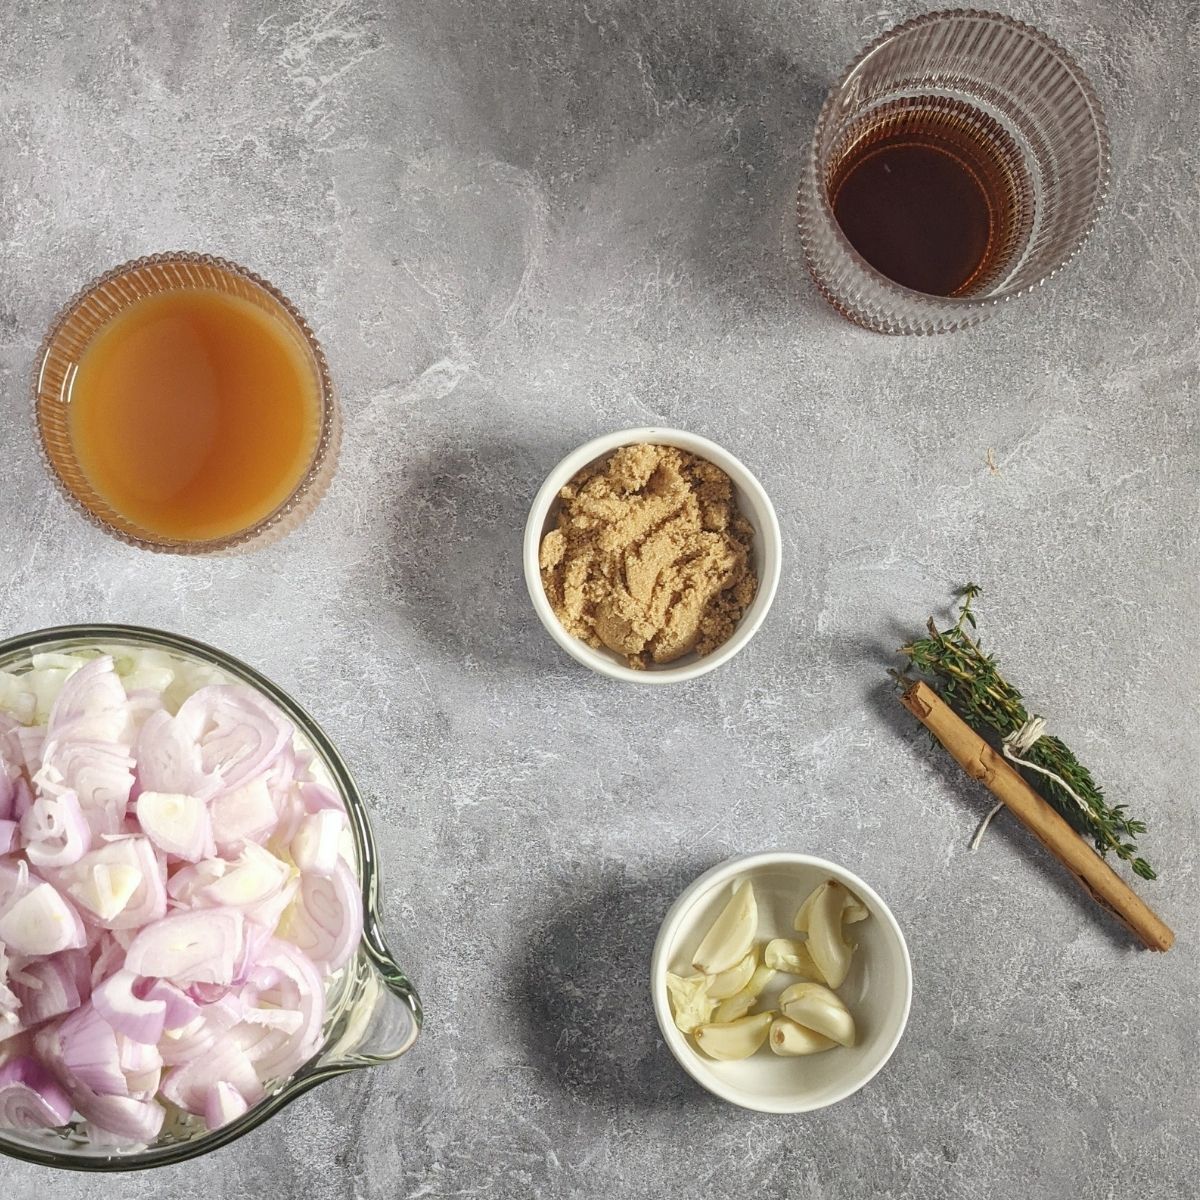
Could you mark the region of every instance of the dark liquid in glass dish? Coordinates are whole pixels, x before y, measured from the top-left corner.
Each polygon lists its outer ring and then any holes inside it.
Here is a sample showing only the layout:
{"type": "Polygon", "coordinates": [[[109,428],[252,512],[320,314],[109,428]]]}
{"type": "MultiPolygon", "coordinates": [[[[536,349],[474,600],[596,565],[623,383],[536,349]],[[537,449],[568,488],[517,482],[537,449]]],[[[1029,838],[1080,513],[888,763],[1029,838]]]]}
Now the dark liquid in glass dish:
{"type": "Polygon", "coordinates": [[[965,296],[981,292],[1007,274],[1029,225],[1020,153],[1008,133],[985,113],[961,102],[929,97],[893,102],[871,111],[849,131],[827,174],[826,187],[834,216],[852,246],[877,271],[904,287],[936,296],[965,296]]]}

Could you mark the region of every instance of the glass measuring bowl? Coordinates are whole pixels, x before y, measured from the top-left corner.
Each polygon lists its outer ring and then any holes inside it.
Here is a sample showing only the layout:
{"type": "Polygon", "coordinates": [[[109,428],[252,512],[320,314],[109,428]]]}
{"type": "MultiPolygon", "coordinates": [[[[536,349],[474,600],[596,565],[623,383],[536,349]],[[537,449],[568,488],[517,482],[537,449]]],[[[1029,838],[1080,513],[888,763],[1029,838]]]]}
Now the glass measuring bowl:
{"type": "Polygon", "coordinates": [[[218,670],[232,680],[253,687],[280,708],[323,765],[348,814],[363,905],[363,931],[360,945],[348,964],[326,981],[327,1012],[321,1049],[292,1076],[272,1089],[261,1101],[231,1123],[210,1132],[199,1119],[183,1115],[167,1121],[159,1138],[147,1147],[129,1151],[89,1144],[73,1126],[30,1133],[0,1128],[0,1153],[40,1165],[87,1171],[126,1171],[175,1164],[226,1145],[253,1129],[313,1086],[346,1072],[390,1062],[411,1048],[421,1028],[422,1012],[418,995],[386,945],[378,921],[378,860],[365,804],[345,763],[320,727],[294,700],[265,677],[228,654],[188,638],[152,629],[123,625],[83,624],[39,630],[0,642],[0,671],[19,672],[30,667],[33,654],[101,648],[118,659],[123,650],[156,649],[218,670]]]}

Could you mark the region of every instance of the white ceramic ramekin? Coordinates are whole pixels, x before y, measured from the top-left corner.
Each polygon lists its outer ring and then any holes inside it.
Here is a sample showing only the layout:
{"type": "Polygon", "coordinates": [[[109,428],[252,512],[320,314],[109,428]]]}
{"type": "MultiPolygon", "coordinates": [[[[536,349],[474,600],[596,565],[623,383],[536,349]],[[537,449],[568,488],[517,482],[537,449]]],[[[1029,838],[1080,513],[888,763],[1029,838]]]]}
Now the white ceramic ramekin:
{"type": "Polygon", "coordinates": [[[535,611],[555,641],[575,659],[599,673],[616,679],[643,684],[677,683],[703,675],[729,660],[750,641],[764,620],[777,590],[781,563],[781,535],[774,508],[758,480],[736,457],[708,439],[676,429],[648,427],[624,430],[594,439],[564,458],[549,475],[533,502],[524,535],[523,557],[526,582],[535,611]],[[732,479],[739,509],[753,527],[755,534],[751,550],[758,581],[757,595],[728,640],[711,653],[702,657],[692,653],[668,665],[638,670],[629,667],[619,655],[606,649],[595,649],[566,631],[554,613],[543,589],[539,566],[539,548],[544,533],[554,525],[560,491],[582,468],[621,447],[640,443],[675,446],[712,462],[732,479]]]}
{"type": "MultiPolygon", "coordinates": [[[[855,874],[832,862],[801,853],[780,851],[759,853],[728,859],[701,876],[682,893],[662,922],[652,957],[651,984],[655,1013],[668,1047],[687,1072],[708,1091],[731,1103],[761,1112],[800,1113],[827,1107],[856,1093],[883,1068],[898,1044],[906,1026],[912,998],[912,970],[906,943],[895,917],[877,893],[855,874]],[[857,1044],[795,1059],[776,1056],[765,1046],[749,1059],[722,1063],[706,1057],[674,1024],[666,984],[666,973],[692,975],[691,958],[704,935],[732,894],[734,883],[748,878],[754,886],[759,916],[758,940],[797,936],[793,930],[794,913],[811,891],[827,879],[839,880],[865,903],[871,915],[850,928],[857,945],[848,977],[838,991],[856,1020],[857,1044]]],[[[762,1012],[772,1008],[779,992],[798,978],[778,973],[757,1006],[762,1012]]]]}

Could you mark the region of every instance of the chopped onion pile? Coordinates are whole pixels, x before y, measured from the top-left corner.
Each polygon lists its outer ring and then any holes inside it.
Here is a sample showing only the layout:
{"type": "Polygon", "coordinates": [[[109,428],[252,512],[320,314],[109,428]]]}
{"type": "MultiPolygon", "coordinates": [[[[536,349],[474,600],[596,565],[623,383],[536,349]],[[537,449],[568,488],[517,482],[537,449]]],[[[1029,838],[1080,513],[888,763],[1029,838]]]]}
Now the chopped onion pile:
{"type": "Polygon", "coordinates": [[[156,650],[121,652],[120,670],[110,655],[35,655],[29,672],[0,675],[0,1128],[28,1131],[76,1123],[94,1143],[124,1147],[152,1142],[172,1107],[193,1114],[214,1128],[238,1117],[320,1048],[327,978],[350,960],[361,934],[362,909],[346,815],[313,756],[278,709],[251,687],[227,682],[217,670],[156,650]]]}

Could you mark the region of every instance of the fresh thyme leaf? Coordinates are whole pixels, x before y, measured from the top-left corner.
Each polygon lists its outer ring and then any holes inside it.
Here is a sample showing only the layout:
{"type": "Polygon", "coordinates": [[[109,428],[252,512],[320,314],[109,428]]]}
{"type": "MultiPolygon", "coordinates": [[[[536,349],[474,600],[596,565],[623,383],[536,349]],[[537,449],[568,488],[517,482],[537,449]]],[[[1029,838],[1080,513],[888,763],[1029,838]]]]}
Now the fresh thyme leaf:
{"type": "MultiPolygon", "coordinates": [[[[942,697],[978,734],[998,743],[1022,727],[1029,717],[1021,693],[1000,674],[995,657],[981,649],[973,603],[983,589],[970,582],[957,592],[960,602],[957,620],[951,628],[939,631],[931,617],[927,636],[900,648],[908,663],[904,671],[890,673],[901,687],[913,682],[908,668],[937,679],[942,697]]],[[[1109,805],[1092,775],[1058,737],[1042,736],[1023,757],[1060,777],[1087,804],[1086,812],[1058,782],[1013,764],[1031,786],[1049,802],[1078,833],[1091,839],[1102,856],[1112,852],[1142,878],[1155,879],[1156,873],[1145,859],[1137,855],[1136,837],[1146,830],[1144,822],[1130,818],[1124,804],[1109,805]]]]}

